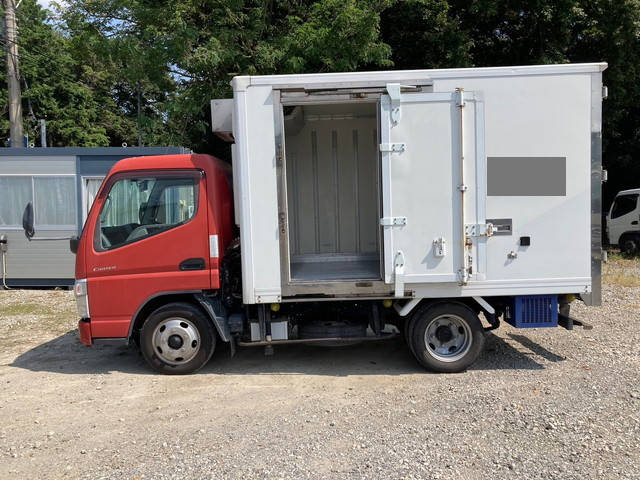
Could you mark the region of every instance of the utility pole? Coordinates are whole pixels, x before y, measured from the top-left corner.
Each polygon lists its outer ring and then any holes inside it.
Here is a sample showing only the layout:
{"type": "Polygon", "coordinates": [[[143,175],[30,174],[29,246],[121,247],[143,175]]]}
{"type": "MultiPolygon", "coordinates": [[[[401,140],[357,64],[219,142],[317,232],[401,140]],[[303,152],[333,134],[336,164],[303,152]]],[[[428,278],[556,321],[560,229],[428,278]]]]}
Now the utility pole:
{"type": "Polygon", "coordinates": [[[46,122],[45,118],[40,120],[41,124],[41,130],[40,128],[41,137],[41,144],[42,148],[47,147],[46,132],[46,122]]]}
{"type": "Polygon", "coordinates": [[[22,148],[24,140],[20,82],[17,35],[16,8],[15,0],[3,0],[5,15],[5,32],[7,48],[7,75],[9,107],[10,133],[11,147],[16,148],[22,148]]]}

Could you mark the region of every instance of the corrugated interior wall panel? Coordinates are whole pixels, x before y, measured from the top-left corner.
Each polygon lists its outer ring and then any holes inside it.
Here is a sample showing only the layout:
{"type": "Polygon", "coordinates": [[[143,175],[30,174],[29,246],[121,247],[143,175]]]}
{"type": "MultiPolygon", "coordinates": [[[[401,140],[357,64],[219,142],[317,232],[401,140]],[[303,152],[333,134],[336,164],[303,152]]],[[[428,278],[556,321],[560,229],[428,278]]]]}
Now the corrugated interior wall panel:
{"type": "Polygon", "coordinates": [[[375,254],[378,250],[378,213],[376,104],[361,104],[318,105],[298,107],[287,115],[285,122],[287,175],[290,245],[292,256],[320,254],[375,254]]]}

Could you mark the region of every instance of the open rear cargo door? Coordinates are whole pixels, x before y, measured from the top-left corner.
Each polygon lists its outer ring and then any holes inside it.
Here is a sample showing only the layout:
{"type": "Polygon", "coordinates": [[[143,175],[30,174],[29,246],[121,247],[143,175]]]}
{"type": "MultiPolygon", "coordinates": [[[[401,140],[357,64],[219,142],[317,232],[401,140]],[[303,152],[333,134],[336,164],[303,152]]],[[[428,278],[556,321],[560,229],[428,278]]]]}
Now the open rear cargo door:
{"type": "Polygon", "coordinates": [[[473,262],[472,251],[477,247],[465,248],[465,224],[475,224],[480,217],[484,223],[484,177],[484,161],[478,153],[477,143],[483,129],[476,130],[476,104],[474,94],[469,92],[417,93],[405,92],[399,84],[388,84],[388,95],[382,95],[380,106],[380,138],[382,190],[382,216],[380,223],[383,229],[385,283],[395,283],[396,296],[404,296],[405,284],[466,282],[473,262]]]}

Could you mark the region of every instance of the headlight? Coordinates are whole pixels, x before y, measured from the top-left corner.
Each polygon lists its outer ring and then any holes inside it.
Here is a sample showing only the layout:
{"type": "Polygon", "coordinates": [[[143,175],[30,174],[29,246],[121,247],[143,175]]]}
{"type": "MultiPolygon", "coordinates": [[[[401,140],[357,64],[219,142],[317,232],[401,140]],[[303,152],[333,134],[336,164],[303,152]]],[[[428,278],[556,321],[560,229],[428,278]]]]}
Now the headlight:
{"type": "Polygon", "coordinates": [[[81,318],[90,318],[88,296],[87,279],[81,279],[75,281],[74,288],[74,292],[78,313],[81,318]]]}

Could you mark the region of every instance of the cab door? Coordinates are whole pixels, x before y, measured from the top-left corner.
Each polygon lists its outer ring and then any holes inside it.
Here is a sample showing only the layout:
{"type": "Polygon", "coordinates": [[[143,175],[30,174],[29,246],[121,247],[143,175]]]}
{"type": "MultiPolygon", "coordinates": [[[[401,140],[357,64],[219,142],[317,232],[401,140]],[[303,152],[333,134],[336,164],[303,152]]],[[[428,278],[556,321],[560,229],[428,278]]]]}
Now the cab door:
{"type": "Polygon", "coordinates": [[[638,209],[638,200],[639,194],[622,194],[617,196],[611,208],[608,225],[610,243],[614,244],[618,244],[621,235],[626,232],[640,230],[639,222],[640,220],[640,213],[638,209]]]}
{"type": "Polygon", "coordinates": [[[98,220],[92,222],[94,227],[88,239],[87,271],[92,333],[93,337],[126,337],[129,333],[130,322],[136,311],[146,300],[162,292],[195,291],[211,288],[207,223],[206,180],[202,172],[195,170],[173,171],[129,172],[115,175],[110,178],[96,201],[98,220]]]}

